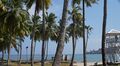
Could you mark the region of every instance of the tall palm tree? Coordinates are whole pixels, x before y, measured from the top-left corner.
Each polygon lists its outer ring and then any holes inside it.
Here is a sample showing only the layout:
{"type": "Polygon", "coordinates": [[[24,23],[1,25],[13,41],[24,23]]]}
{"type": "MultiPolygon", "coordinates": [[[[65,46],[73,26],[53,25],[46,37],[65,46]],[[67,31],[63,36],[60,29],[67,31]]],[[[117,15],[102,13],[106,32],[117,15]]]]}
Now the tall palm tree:
{"type": "MultiPolygon", "coordinates": [[[[43,37],[44,39],[45,30],[44,32],[45,27],[45,23],[44,16],[45,15],[44,12],[45,11],[44,8],[48,9],[49,5],[51,4],[51,0],[29,0],[27,3],[27,7],[30,8],[31,8],[31,7],[35,1],[35,11],[34,16],[35,14],[38,15],[40,10],[44,10],[41,12],[43,12],[43,16],[42,14],[43,18],[43,37]]],[[[35,34],[34,29],[35,26],[34,25],[32,32],[33,32],[32,35],[33,33],[31,44],[31,66],[33,66],[33,46],[34,38],[35,34]]],[[[44,54],[45,56],[44,52],[45,54],[44,49],[44,40],[43,38],[42,45],[42,53],[41,57],[42,55],[41,60],[41,65],[44,66],[44,54]]]]}
{"type": "Polygon", "coordinates": [[[86,57],[86,49],[84,48],[86,48],[85,44],[86,46],[85,41],[85,3],[84,5],[85,1],[86,0],[83,0],[83,4],[82,2],[83,6],[83,58],[84,66],[87,66],[86,57]]]}
{"type": "MultiPolygon", "coordinates": [[[[83,4],[82,8],[83,6],[83,58],[84,66],[87,66],[86,53],[86,46],[87,48],[86,44],[87,45],[86,43],[85,32],[85,4],[86,2],[87,6],[91,6],[91,3],[90,2],[92,1],[87,1],[83,0],[82,4],[83,4]]],[[[95,3],[95,0],[92,2],[93,3],[95,3]]]]}
{"type": "Polygon", "coordinates": [[[88,6],[89,7],[90,5],[91,7],[93,3],[96,3],[96,0],[76,0],[72,0],[72,6],[74,6],[74,4],[80,4],[81,2],[82,1],[83,14],[83,56],[84,66],[88,65],[86,63],[86,49],[84,48],[86,48],[85,44],[86,46],[85,41],[85,3],[87,7],[88,6]]]}
{"type": "Polygon", "coordinates": [[[72,12],[70,13],[69,11],[69,13],[71,16],[69,18],[71,17],[72,21],[72,22],[68,27],[67,32],[68,30],[69,36],[73,37],[72,38],[72,44],[73,46],[72,45],[73,49],[72,58],[70,64],[70,66],[73,66],[74,57],[75,53],[76,44],[76,40],[79,39],[77,38],[82,36],[82,16],[80,12],[79,14],[79,8],[74,6],[72,12]]]}
{"type": "MultiPolygon", "coordinates": [[[[33,20],[35,22],[34,26],[35,24],[34,32],[35,30],[34,43],[33,51],[34,49],[33,54],[33,58],[34,60],[35,52],[36,42],[39,41],[40,43],[41,37],[40,30],[41,26],[40,28],[41,24],[39,23],[41,23],[40,18],[40,16],[35,16],[35,14],[32,18],[32,22],[33,20]]],[[[31,37],[32,39],[32,34],[31,37]]]]}
{"type": "MultiPolygon", "coordinates": [[[[15,1],[10,1],[5,3],[7,3],[9,4],[5,6],[8,6],[8,11],[5,18],[4,17],[6,28],[8,28],[8,31],[7,31],[10,35],[10,44],[8,50],[8,57],[9,55],[10,57],[10,49],[11,47],[10,46],[14,43],[15,45],[16,39],[15,41],[16,37],[17,36],[24,37],[24,34],[26,34],[27,29],[26,31],[27,28],[25,26],[27,25],[25,24],[27,21],[27,15],[28,13],[24,10],[22,8],[22,0],[19,0],[15,1]],[[12,22],[11,20],[12,18],[12,22]],[[14,37],[14,41],[13,39],[14,37]],[[12,42],[13,41],[15,42],[12,42]]],[[[8,58],[8,62],[9,60],[9,56],[8,58]]]]}
{"type": "Polygon", "coordinates": [[[29,17],[27,16],[29,16],[27,12],[28,11],[23,10],[25,11],[20,11],[20,13],[22,17],[21,16],[22,19],[19,23],[19,28],[18,26],[16,30],[17,34],[18,35],[16,35],[18,40],[19,40],[20,45],[19,43],[20,51],[18,52],[20,52],[19,65],[20,66],[21,66],[21,62],[22,52],[22,42],[24,42],[25,36],[29,36],[30,32],[29,28],[30,29],[29,21],[29,17]]]}
{"type": "Polygon", "coordinates": [[[43,24],[42,32],[43,30],[42,34],[42,38],[43,38],[42,42],[42,46],[41,59],[41,66],[45,66],[44,65],[45,58],[44,60],[45,56],[45,8],[44,10],[45,6],[45,0],[42,0],[42,5],[43,3],[42,8],[43,12],[42,10],[43,21],[42,26],[43,24]]]}
{"type": "MultiPolygon", "coordinates": [[[[34,51],[34,47],[33,49],[34,45],[35,35],[35,28],[36,22],[33,21],[32,31],[31,36],[31,52],[30,56],[31,66],[34,66],[34,62],[33,58],[34,54],[33,55],[34,51]]],[[[36,12],[35,11],[35,13],[36,13],[36,12]]],[[[35,15],[36,17],[36,14],[35,15]]]]}
{"type": "Polygon", "coordinates": [[[47,60],[47,55],[48,57],[47,53],[48,55],[48,44],[49,40],[53,35],[56,36],[57,36],[56,32],[57,28],[56,29],[57,25],[55,21],[56,17],[54,13],[50,13],[50,14],[47,13],[45,17],[46,21],[46,25],[45,23],[46,26],[45,31],[45,39],[46,45],[45,43],[46,49],[45,47],[46,51],[46,56],[45,60],[47,60]]]}
{"type": "Polygon", "coordinates": [[[30,58],[31,62],[31,66],[35,65],[34,64],[34,54],[35,56],[34,52],[35,54],[35,49],[36,41],[40,41],[40,32],[39,32],[41,24],[40,26],[40,24],[41,20],[40,22],[40,17],[35,14],[32,18],[33,23],[32,28],[31,38],[30,36],[31,40],[31,57],[30,58]]]}
{"type": "Polygon", "coordinates": [[[9,65],[10,54],[10,50],[11,46],[16,47],[17,47],[16,44],[17,46],[16,41],[16,35],[17,37],[19,33],[24,34],[26,31],[26,28],[23,27],[25,22],[26,22],[27,17],[26,19],[27,15],[26,17],[27,13],[24,9],[23,11],[21,4],[18,4],[23,2],[20,0],[18,0],[16,1],[12,2],[14,1],[8,2],[6,0],[5,5],[7,6],[7,10],[6,13],[2,14],[1,16],[1,20],[0,21],[3,20],[2,22],[3,24],[2,29],[3,27],[4,32],[9,33],[6,35],[8,35],[10,39],[9,38],[10,42],[9,40],[8,51],[8,63],[9,65]],[[25,32],[23,32],[24,30],[25,32]],[[7,3],[9,4],[6,4],[7,3]]]}
{"type": "Polygon", "coordinates": [[[106,32],[106,28],[107,16],[107,0],[104,0],[104,6],[103,10],[104,8],[103,15],[103,19],[102,32],[102,60],[103,66],[106,66],[106,62],[105,53],[105,41],[106,35],[105,37],[106,32]]]}
{"type": "Polygon", "coordinates": [[[68,6],[68,4],[69,0],[64,0],[63,10],[61,23],[60,24],[60,29],[58,43],[57,48],[54,60],[52,66],[60,66],[61,59],[62,51],[63,53],[64,43],[66,30],[66,24],[67,14],[68,10],[67,12],[68,6]]]}

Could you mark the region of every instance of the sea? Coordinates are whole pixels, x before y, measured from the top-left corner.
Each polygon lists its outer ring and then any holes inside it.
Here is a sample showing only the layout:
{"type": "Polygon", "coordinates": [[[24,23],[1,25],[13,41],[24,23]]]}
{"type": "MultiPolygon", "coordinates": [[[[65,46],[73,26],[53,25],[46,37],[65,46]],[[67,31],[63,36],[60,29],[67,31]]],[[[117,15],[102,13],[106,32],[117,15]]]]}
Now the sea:
{"type": "MultiPolygon", "coordinates": [[[[87,57],[87,62],[101,62],[102,58],[101,60],[102,57],[101,54],[87,54],[86,59],[87,57]]],[[[83,54],[75,54],[74,61],[79,62],[83,62],[83,54]]],[[[22,59],[23,61],[27,61],[30,60],[30,55],[22,55],[22,59]]],[[[19,55],[10,55],[10,59],[13,60],[17,60],[15,61],[19,60],[19,55]]],[[[41,59],[41,55],[36,54],[34,57],[35,62],[36,61],[40,61],[41,59]]],[[[51,59],[55,56],[53,54],[49,54],[47,58],[49,60],[53,60],[51,59]]],[[[70,60],[72,55],[70,54],[65,54],[67,55],[67,59],[70,60]]],[[[4,59],[8,60],[7,59],[7,55],[5,55],[4,59]]],[[[63,55],[63,60],[65,56],[66,55],[63,55]]],[[[1,57],[3,55],[0,55],[0,59],[1,57]]]]}

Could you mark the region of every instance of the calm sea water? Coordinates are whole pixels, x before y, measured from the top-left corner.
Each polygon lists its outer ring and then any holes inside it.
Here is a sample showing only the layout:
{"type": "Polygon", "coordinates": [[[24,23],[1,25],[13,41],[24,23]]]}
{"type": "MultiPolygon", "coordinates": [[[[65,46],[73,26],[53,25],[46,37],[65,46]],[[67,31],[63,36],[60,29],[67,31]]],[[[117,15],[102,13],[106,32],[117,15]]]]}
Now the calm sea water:
{"type": "MultiPolygon", "coordinates": [[[[87,54],[87,62],[97,62],[101,61],[101,55],[99,54],[87,54]]],[[[78,62],[82,62],[83,60],[83,55],[81,54],[76,54],[74,60],[78,62]]],[[[12,60],[18,60],[19,59],[19,55],[11,55],[10,58],[12,60]]],[[[22,60],[26,60],[25,61],[30,59],[30,55],[22,55],[22,60]]],[[[35,55],[34,58],[34,60],[39,61],[41,59],[41,55],[35,55]]],[[[52,60],[53,59],[51,58],[55,56],[51,54],[49,55],[48,56],[48,60],[52,60]]],[[[71,54],[67,54],[68,59],[71,59],[71,54]]],[[[4,59],[7,59],[7,55],[5,55],[4,59]]],[[[64,54],[63,57],[64,59],[64,54]]],[[[1,58],[1,54],[0,56],[1,58]]]]}

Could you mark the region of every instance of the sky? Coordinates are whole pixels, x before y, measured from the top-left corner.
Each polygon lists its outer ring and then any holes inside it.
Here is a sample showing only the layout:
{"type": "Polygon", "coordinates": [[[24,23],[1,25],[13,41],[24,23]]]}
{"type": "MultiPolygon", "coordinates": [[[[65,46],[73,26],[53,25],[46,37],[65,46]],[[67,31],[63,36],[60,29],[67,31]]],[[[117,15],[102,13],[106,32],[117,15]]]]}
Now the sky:
{"type": "MultiPolygon", "coordinates": [[[[93,29],[89,37],[88,43],[87,50],[88,51],[95,49],[97,50],[98,49],[101,47],[101,40],[102,30],[103,14],[103,1],[105,0],[98,0],[100,1],[96,4],[92,5],[92,7],[86,7],[86,11],[85,14],[86,18],[85,19],[86,25],[89,25],[93,27],[93,29]]],[[[106,30],[107,32],[111,30],[112,29],[120,30],[120,25],[119,27],[120,23],[120,12],[119,14],[120,10],[120,1],[118,0],[108,0],[108,8],[107,25],[106,30]]],[[[57,17],[56,21],[60,19],[62,14],[63,4],[63,0],[53,0],[52,3],[52,4],[48,10],[49,14],[51,12],[55,13],[57,17]]],[[[63,54],[71,54],[72,52],[72,43],[71,38],[69,42],[70,43],[65,44],[65,45],[64,49],[63,54]]],[[[23,44],[23,54],[26,54],[26,46],[28,46],[28,48],[27,52],[30,53],[30,44],[31,42],[29,38],[30,37],[26,38],[23,44]]],[[[82,46],[83,48],[82,42],[82,38],[81,38],[77,40],[76,53],[77,54],[82,54],[83,49],[82,46]]],[[[56,49],[57,45],[55,42],[49,41],[49,51],[48,49],[49,54],[55,54],[56,49]]],[[[35,53],[37,54],[41,54],[41,42],[37,42],[36,49],[35,53]]],[[[29,11],[31,15],[34,13],[34,5],[29,11]]],[[[12,50],[12,54],[16,54],[15,50],[13,48],[12,50]]],[[[69,9],[70,7],[71,3],[70,5],[69,3],[69,9]]],[[[69,23],[69,21],[66,22],[69,23]]]]}

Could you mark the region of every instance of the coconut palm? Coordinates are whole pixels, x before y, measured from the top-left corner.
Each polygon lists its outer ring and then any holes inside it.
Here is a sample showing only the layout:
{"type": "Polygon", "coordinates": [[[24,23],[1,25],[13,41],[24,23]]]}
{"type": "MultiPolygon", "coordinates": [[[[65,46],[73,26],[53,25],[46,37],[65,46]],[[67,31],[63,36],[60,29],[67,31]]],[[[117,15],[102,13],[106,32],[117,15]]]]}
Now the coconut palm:
{"type": "Polygon", "coordinates": [[[34,53],[35,49],[34,42],[36,43],[36,42],[39,38],[40,34],[39,36],[40,32],[39,34],[39,26],[40,28],[39,24],[40,20],[39,22],[40,17],[35,14],[32,18],[32,21],[33,25],[32,23],[31,35],[30,40],[31,38],[31,54],[30,58],[31,62],[31,66],[35,65],[34,64],[34,53]]]}
{"type": "Polygon", "coordinates": [[[82,5],[83,11],[83,56],[84,66],[87,66],[86,53],[86,46],[85,33],[85,4],[86,2],[86,6],[90,7],[89,6],[91,7],[92,5],[93,4],[97,2],[96,0],[83,0],[82,4],[83,6],[82,5]]]}
{"type": "Polygon", "coordinates": [[[88,6],[89,7],[90,5],[91,7],[93,3],[96,3],[96,0],[76,0],[72,0],[72,6],[74,7],[75,4],[80,4],[81,2],[82,1],[83,7],[82,5],[83,9],[83,56],[84,66],[86,66],[86,51],[85,46],[86,48],[85,43],[85,3],[87,7],[88,6]]]}
{"type": "MultiPolygon", "coordinates": [[[[34,28],[35,32],[34,43],[33,51],[34,50],[33,54],[33,58],[34,60],[35,52],[36,42],[39,41],[40,43],[41,37],[41,33],[40,32],[41,28],[42,24],[41,26],[40,16],[36,16],[34,15],[32,19],[35,23],[34,26],[35,24],[35,30],[34,28]]],[[[32,36],[31,37],[32,39],[32,36]]]]}
{"type": "Polygon", "coordinates": [[[72,58],[70,64],[70,66],[73,66],[73,62],[75,53],[76,43],[76,39],[78,39],[78,37],[82,37],[82,28],[83,30],[82,25],[82,16],[80,12],[79,14],[79,8],[74,6],[72,12],[69,11],[69,14],[72,15],[68,18],[72,19],[72,23],[68,26],[68,30],[67,30],[69,34],[70,37],[72,37],[72,41],[73,49],[72,58]]]}
{"type": "Polygon", "coordinates": [[[1,60],[2,60],[2,64],[4,64],[4,51],[7,49],[8,42],[6,41],[7,40],[7,38],[4,33],[4,34],[0,31],[0,36],[1,38],[0,38],[0,52],[2,52],[2,59],[1,60]],[[3,35],[4,35],[4,36],[3,35]],[[6,38],[5,37],[6,37],[6,38]]]}
{"type": "Polygon", "coordinates": [[[83,4],[82,2],[83,6],[83,58],[84,66],[87,66],[86,55],[86,47],[85,44],[86,46],[85,41],[85,3],[84,5],[85,1],[86,0],[83,0],[83,4]]]}
{"type": "Polygon", "coordinates": [[[31,61],[31,65],[34,65],[34,54],[35,56],[34,52],[35,54],[35,49],[36,41],[40,41],[41,34],[40,33],[40,27],[41,25],[40,16],[34,15],[32,17],[32,23],[31,32],[32,32],[30,37],[31,41],[31,55],[30,59],[31,61]]]}
{"type": "MultiPolygon", "coordinates": [[[[43,13],[43,37],[44,39],[45,30],[44,32],[45,27],[45,23],[44,16],[45,15],[44,12],[45,11],[44,8],[48,9],[49,5],[51,4],[51,0],[29,0],[27,3],[27,7],[30,8],[31,8],[31,7],[35,1],[35,15],[40,13],[39,12],[40,10],[44,10],[42,11],[43,13]]],[[[33,33],[33,35],[31,43],[31,66],[33,66],[33,62],[32,58],[33,54],[33,50],[32,46],[33,48],[34,36],[34,26],[32,31],[33,33]]],[[[42,47],[42,54],[41,65],[44,66],[44,54],[45,56],[44,52],[45,54],[44,49],[44,40],[43,38],[42,47]]]]}
{"type": "Polygon", "coordinates": [[[57,28],[56,29],[57,25],[55,21],[56,17],[54,13],[53,13],[48,14],[47,12],[45,19],[46,19],[45,30],[45,37],[46,45],[45,43],[46,49],[46,58],[44,59],[48,60],[47,59],[48,54],[47,56],[48,52],[48,42],[50,38],[54,35],[55,36],[57,36],[56,32],[57,28]]]}
{"type": "MultiPolygon", "coordinates": [[[[19,66],[21,66],[21,62],[22,52],[22,42],[24,42],[25,36],[29,36],[30,32],[29,27],[30,29],[30,26],[27,20],[27,18],[24,22],[24,19],[20,24],[19,22],[20,26],[21,29],[18,29],[18,30],[17,34],[18,32],[17,37],[18,42],[19,40],[19,44],[20,50],[19,48],[20,52],[19,50],[20,53],[19,64],[19,66]]],[[[25,18],[26,18],[26,17],[25,16],[25,18]]]]}
{"type": "Polygon", "coordinates": [[[107,16],[107,0],[104,0],[104,6],[103,10],[104,8],[103,15],[103,19],[102,32],[102,60],[103,66],[106,66],[106,62],[105,53],[105,39],[106,35],[105,37],[106,32],[106,28],[107,16]]]}
{"type": "Polygon", "coordinates": [[[64,46],[65,35],[66,31],[66,24],[67,14],[68,10],[67,12],[68,6],[68,4],[69,0],[64,0],[63,11],[62,15],[62,19],[60,25],[61,28],[60,29],[58,43],[57,48],[54,60],[52,66],[60,66],[61,58],[64,46]]]}
{"type": "Polygon", "coordinates": [[[84,49],[87,49],[87,46],[90,33],[91,32],[93,28],[89,25],[87,26],[85,26],[86,34],[86,46],[85,44],[86,48],[84,49]]]}
{"type": "Polygon", "coordinates": [[[16,1],[12,2],[14,1],[8,2],[7,1],[4,3],[9,3],[5,6],[8,6],[6,7],[7,11],[3,14],[2,13],[0,20],[2,24],[1,23],[2,27],[2,30],[4,30],[4,32],[8,33],[9,39],[10,37],[8,52],[8,63],[9,65],[10,51],[11,45],[15,47],[16,47],[16,36],[20,35],[18,36],[24,36],[22,35],[26,33],[26,28],[24,28],[25,23],[27,18],[26,19],[27,15],[27,12],[24,10],[20,8],[22,7],[15,6],[18,4],[15,4],[19,2],[20,4],[20,1],[16,1]],[[12,6],[9,6],[10,5],[12,6]]]}

